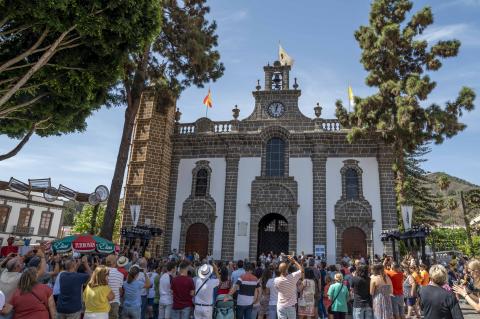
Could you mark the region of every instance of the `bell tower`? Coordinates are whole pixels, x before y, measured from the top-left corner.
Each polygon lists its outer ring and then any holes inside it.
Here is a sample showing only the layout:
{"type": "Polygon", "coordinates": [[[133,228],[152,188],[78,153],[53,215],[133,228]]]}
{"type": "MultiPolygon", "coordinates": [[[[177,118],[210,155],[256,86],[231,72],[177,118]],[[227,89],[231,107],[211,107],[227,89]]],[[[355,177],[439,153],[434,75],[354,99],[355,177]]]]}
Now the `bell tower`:
{"type": "Polygon", "coordinates": [[[282,66],[279,61],[275,61],[273,66],[268,65],[264,66],[265,80],[265,91],[272,91],[289,90],[289,73],[291,69],[291,66],[287,65],[282,66]]]}
{"type": "Polygon", "coordinates": [[[273,65],[269,65],[263,67],[264,73],[264,86],[263,91],[259,81],[256,87],[256,91],[252,92],[255,99],[255,108],[251,115],[244,120],[249,121],[253,121],[257,120],[264,121],[286,121],[302,119],[307,119],[300,111],[298,107],[298,100],[301,94],[296,77],[291,88],[290,86],[290,77],[291,65],[282,65],[279,61],[275,61],[273,65]]]}

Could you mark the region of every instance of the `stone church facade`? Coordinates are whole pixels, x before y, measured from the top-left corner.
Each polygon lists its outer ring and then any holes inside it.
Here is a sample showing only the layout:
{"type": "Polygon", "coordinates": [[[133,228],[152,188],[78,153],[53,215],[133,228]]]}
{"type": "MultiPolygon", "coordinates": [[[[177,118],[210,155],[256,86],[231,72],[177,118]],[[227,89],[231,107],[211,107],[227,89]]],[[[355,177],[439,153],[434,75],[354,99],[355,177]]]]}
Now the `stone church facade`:
{"type": "Polygon", "coordinates": [[[217,122],[202,117],[193,123],[180,123],[180,111],[170,108],[162,108],[160,99],[152,94],[144,94],[134,130],[125,195],[124,225],[131,225],[132,221],[128,207],[132,204],[142,205],[139,223],[160,227],[164,234],[150,243],[149,250],[157,255],[168,254],[173,248],[183,252],[196,251],[202,254],[212,253],[215,259],[254,259],[262,252],[290,252],[312,254],[316,246],[323,248],[328,262],[334,262],[344,254],[360,255],[381,254],[386,249],[380,239],[381,230],[396,227],[397,223],[391,150],[377,138],[363,139],[351,145],[346,139],[347,129],[341,127],[336,119],[322,119],[320,107],[316,106],[314,119],[304,116],[299,109],[298,103],[301,93],[296,80],[290,85],[290,66],[283,66],[276,62],[264,67],[264,87],[258,84],[253,94],[255,105],[253,113],[239,121],[239,109],[234,107],[232,120],[217,122]]]}

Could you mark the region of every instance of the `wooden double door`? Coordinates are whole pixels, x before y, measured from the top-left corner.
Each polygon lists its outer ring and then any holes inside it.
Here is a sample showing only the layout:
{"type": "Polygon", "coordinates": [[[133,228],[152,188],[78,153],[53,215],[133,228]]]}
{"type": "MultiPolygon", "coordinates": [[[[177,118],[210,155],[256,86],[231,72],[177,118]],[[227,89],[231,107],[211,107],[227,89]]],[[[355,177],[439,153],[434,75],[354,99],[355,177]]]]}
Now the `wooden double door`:
{"type": "Polygon", "coordinates": [[[209,235],[209,231],[206,225],[202,223],[196,223],[191,225],[190,225],[187,231],[186,237],[185,248],[185,253],[190,253],[197,252],[201,258],[206,257],[208,253],[209,235]]]}
{"type": "Polygon", "coordinates": [[[367,245],[366,236],[363,230],[357,227],[349,227],[343,231],[342,246],[342,254],[345,255],[352,256],[355,258],[363,257],[367,257],[367,245]]]}

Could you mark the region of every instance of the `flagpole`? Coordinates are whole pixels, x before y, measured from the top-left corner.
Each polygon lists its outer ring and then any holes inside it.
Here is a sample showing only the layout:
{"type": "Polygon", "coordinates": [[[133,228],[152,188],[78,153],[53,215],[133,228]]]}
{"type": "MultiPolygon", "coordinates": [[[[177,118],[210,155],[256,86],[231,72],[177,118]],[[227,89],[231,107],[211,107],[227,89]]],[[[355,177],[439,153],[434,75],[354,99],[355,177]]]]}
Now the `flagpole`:
{"type": "Polygon", "coordinates": [[[206,107],[206,113],[205,117],[208,118],[208,110],[209,108],[207,104],[206,107]]]}

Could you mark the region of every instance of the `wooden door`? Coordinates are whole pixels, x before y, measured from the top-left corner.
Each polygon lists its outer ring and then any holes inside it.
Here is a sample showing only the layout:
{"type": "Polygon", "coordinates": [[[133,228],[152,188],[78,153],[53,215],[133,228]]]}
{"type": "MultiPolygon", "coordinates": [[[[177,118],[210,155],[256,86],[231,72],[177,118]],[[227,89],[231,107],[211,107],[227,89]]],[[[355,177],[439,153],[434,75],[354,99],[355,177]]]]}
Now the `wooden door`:
{"type": "Polygon", "coordinates": [[[187,231],[186,237],[185,248],[185,253],[189,253],[197,252],[200,256],[202,258],[206,257],[208,252],[209,234],[209,230],[204,224],[200,223],[195,223],[190,226],[187,231]]]}
{"type": "Polygon", "coordinates": [[[346,229],[343,233],[342,248],[342,254],[345,254],[349,256],[353,256],[354,258],[365,257],[367,256],[367,249],[366,236],[364,232],[359,228],[355,227],[351,227],[346,229]]]}

